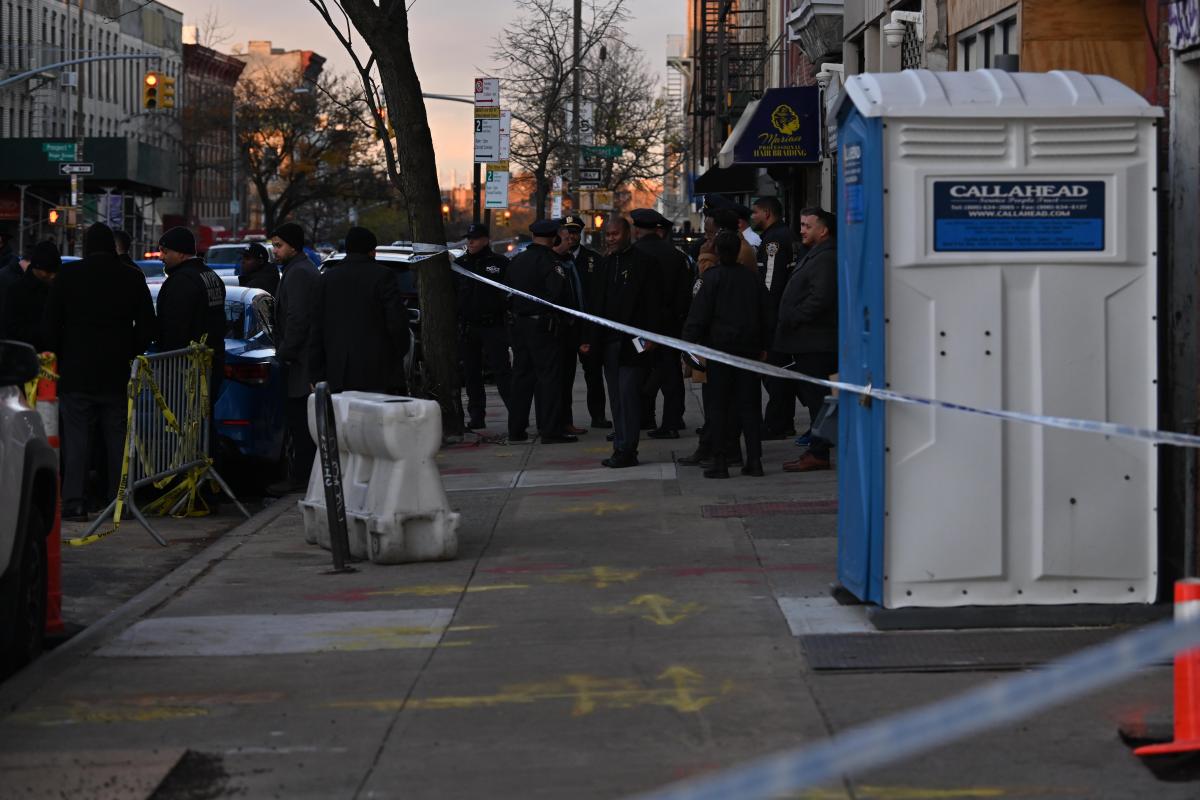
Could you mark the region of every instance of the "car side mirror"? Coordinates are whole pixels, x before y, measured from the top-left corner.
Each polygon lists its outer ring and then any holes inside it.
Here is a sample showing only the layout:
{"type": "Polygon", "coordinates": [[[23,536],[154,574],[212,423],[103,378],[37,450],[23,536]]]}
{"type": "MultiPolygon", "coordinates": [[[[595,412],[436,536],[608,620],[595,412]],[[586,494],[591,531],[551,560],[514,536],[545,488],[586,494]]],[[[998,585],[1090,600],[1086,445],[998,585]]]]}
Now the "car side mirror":
{"type": "Polygon", "coordinates": [[[40,364],[38,356],[34,348],[27,344],[22,342],[8,340],[0,340],[0,386],[6,387],[23,385],[37,378],[40,371],[40,364]]]}

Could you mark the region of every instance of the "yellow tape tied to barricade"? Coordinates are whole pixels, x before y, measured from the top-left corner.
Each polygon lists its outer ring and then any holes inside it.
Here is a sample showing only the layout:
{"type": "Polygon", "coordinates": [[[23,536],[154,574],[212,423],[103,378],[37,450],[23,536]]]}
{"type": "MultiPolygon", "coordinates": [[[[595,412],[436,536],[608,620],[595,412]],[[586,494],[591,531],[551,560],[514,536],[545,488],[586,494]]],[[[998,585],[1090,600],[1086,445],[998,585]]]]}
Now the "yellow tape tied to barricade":
{"type": "Polygon", "coordinates": [[[55,381],[59,380],[59,375],[49,367],[55,362],[55,354],[48,352],[39,353],[39,370],[38,375],[24,386],[27,403],[30,408],[36,408],[38,383],[42,380],[55,381]]]}

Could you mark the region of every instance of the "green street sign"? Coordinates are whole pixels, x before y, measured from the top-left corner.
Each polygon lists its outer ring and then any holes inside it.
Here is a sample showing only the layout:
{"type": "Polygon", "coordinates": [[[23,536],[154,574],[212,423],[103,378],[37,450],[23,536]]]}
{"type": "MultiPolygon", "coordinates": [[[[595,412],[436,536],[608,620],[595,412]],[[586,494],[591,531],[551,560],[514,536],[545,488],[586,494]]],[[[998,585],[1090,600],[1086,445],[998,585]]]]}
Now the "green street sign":
{"type": "Polygon", "coordinates": [[[623,148],[618,145],[604,145],[602,146],[585,146],[582,148],[584,155],[610,159],[620,157],[623,153],[623,148]]]}
{"type": "Polygon", "coordinates": [[[76,160],[76,143],[43,142],[42,148],[49,161],[68,162],[72,162],[76,160]]]}

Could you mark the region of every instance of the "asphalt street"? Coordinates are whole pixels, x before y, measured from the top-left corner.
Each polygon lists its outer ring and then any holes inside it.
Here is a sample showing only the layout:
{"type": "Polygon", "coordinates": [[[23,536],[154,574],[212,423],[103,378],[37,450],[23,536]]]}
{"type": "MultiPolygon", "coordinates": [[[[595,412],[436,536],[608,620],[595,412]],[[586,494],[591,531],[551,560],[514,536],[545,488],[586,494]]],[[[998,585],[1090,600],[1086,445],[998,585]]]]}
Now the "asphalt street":
{"type": "MultiPolygon", "coordinates": [[[[779,465],[798,453],[791,441],[766,443],[766,477],[713,481],[672,461],[695,448],[695,437],[641,444],[641,468],[606,471],[598,463],[611,449],[599,430],[570,445],[497,445],[504,419],[492,417],[484,438],[445,448],[438,461],[453,507],[462,513],[458,559],[388,567],[360,563],[354,574],[328,574],[330,554],[305,542],[295,497],[269,507],[225,535],[0,688],[0,797],[501,798],[616,798],[736,764],[1002,678],[1003,671],[813,671],[797,634],[868,630],[861,609],[837,605],[828,592],[836,576],[836,473],[784,474],[779,465]]],[[[976,798],[1195,798],[1196,784],[1159,782],[1116,736],[1120,720],[1169,712],[1172,671],[1159,666],[1109,691],[891,767],[804,792],[795,797],[897,800],[976,798]]],[[[689,395],[688,425],[700,424],[697,396],[689,395]]],[[[580,378],[575,418],[585,418],[580,378]]],[[[146,537],[133,525],[121,537],[146,537]]]]}

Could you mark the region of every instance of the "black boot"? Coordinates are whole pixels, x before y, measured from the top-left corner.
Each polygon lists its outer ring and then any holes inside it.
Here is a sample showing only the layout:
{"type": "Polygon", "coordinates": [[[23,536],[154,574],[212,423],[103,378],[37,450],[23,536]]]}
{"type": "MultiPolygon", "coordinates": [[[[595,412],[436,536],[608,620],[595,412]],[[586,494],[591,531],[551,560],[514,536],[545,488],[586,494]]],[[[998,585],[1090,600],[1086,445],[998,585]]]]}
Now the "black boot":
{"type": "Polygon", "coordinates": [[[633,467],[639,464],[636,453],[632,451],[615,451],[614,454],[600,463],[604,466],[616,469],[633,467]]]}
{"type": "Polygon", "coordinates": [[[710,467],[704,470],[703,476],[708,479],[727,479],[730,477],[725,456],[717,455],[713,457],[710,467]]]}
{"type": "Polygon", "coordinates": [[[685,466],[701,466],[704,462],[709,461],[712,457],[711,451],[703,445],[698,445],[696,450],[690,455],[676,459],[677,464],[685,466]]]}
{"type": "Polygon", "coordinates": [[[755,459],[746,463],[741,470],[741,474],[745,476],[758,477],[763,477],[765,473],[764,472],[761,459],[755,459]]]}

